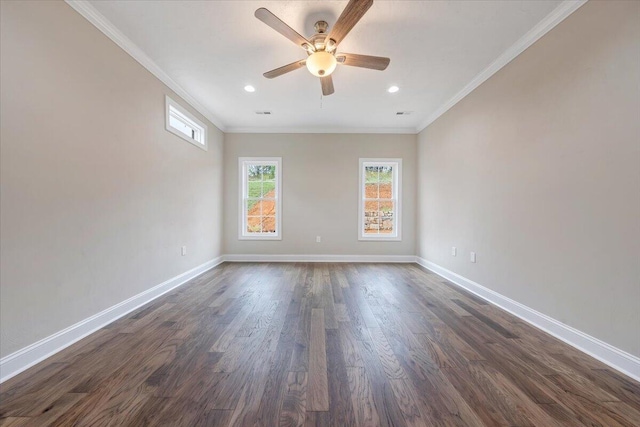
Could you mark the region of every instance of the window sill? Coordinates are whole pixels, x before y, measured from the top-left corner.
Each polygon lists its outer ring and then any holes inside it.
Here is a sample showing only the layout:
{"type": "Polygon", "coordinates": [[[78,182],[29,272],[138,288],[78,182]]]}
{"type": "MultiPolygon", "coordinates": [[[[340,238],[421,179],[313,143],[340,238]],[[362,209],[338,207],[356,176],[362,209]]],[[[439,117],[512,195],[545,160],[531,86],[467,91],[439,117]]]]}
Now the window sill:
{"type": "Polygon", "coordinates": [[[378,237],[380,236],[372,237],[367,237],[361,236],[357,239],[360,241],[374,241],[378,242],[383,241],[402,241],[402,237],[401,236],[387,237],[378,237]]]}
{"type": "Polygon", "coordinates": [[[239,235],[238,240],[250,240],[257,241],[264,240],[271,241],[278,240],[282,240],[282,236],[240,236],[239,235]]]}

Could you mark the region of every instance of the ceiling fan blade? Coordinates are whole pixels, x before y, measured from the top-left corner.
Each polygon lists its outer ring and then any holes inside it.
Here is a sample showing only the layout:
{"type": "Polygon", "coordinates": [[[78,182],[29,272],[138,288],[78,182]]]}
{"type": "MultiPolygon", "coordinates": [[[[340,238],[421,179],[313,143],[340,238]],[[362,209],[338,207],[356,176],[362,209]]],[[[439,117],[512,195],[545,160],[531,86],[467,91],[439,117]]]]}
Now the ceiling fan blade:
{"type": "Polygon", "coordinates": [[[326,77],[322,77],[320,78],[322,90],[323,95],[326,96],[330,95],[334,93],[334,88],[332,79],[331,75],[326,77]]]}
{"type": "Polygon", "coordinates": [[[325,40],[325,45],[328,45],[330,39],[334,40],[336,45],[339,44],[373,4],[373,0],[350,0],[349,2],[341,14],[325,40]]]}
{"type": "Polygon", "coordinates": [[[308,40],[293,29],[266,8],[260,8],[255,11],[255,17],[263,22],[305,50],[315,50],[312,44],[308,40]]]}
{"type": "Polygon", "coordinates": [[[336,55],[337,62],[344,65],[373,69],[378,70],[385,70],[390,62],[390,58],[346,53],[340,53],[336,55]]]}
{"type": "Polygon", "coordinates": [[[306,60],[301,60],[283,66],[267,72],[263,73],[263,76],[270,79],[274,78],[303,67],[306,65],[306,60]]]}

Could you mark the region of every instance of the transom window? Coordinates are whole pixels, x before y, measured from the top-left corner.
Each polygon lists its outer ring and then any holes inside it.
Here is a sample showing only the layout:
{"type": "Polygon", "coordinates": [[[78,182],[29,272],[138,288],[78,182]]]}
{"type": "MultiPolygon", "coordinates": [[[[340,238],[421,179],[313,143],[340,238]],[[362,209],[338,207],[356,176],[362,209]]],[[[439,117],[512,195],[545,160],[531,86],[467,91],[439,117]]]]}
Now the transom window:
{"type": "Polygon", "coordinates": [[[402,159],[360,159],[359,223],[359,240],[401,240],[400,226],[401,216],[400,188],[402,159]]]}
{"type": "Polygon", "coordinates": [[[240,180],[241,185],[240,192],[240,222],[239,238],[247,240],[254,239],[281,240],[281,158],[243,158],[239,158],[240,180]]]}
{"type": "Polygon", "coordinates": [[[170,132],[206,151],[208,150],[207,137],[207,126],[172,99],[166,95],[166,109],[165,128],[170,132]]]}

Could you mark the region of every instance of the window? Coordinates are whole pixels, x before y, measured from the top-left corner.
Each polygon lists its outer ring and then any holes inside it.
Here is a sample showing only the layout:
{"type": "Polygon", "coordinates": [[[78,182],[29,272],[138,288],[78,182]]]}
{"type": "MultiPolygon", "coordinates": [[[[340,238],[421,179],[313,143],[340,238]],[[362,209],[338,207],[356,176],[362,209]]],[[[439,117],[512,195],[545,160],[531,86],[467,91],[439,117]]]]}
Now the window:
{"type": "Polygon", "coordinates": [[[166,107],[165,128],[170,132],[180,137],[206,151],[208,150],[207,139],[207,126],[199,120],[172,99],[166,96],[166,107]]]}
{"type": "Polygon", "coordinates": [[[281,159],[273,157],[265,158],[248,158],[240,157],[239,161],[240,179],[240,222],[239,239],[250,240],[281,240],[281,178],[282,174],[281,159]]]}
{"type": "Polygon", "coordinates": [[[402,159],[360,159],[359,214],[359,240],[372,240],[376,241],[387,240],[401,240],[401,174],[402,159]]]}

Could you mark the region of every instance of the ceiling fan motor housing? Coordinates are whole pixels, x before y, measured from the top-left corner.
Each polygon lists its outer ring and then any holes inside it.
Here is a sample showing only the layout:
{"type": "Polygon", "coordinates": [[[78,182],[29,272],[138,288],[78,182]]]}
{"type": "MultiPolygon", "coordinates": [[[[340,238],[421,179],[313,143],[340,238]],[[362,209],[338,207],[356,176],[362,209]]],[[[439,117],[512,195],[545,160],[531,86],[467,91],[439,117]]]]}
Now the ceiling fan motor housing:
{"type": "Polygon", "coordinates": [[[327,35],[324,33],[318,33],[313,36],[309,40],[313,46],[315,50],[315,51],[319,51],[326,50],[325,42],[327,35]]]}
{"type": "Polygon", "coordinates": [[[326,33],[328,28],[328,24],[326,21],[322,20],[318,21],[314,24],[314,27],[317,33],[321,34],[325,34],[326,33]]]}

